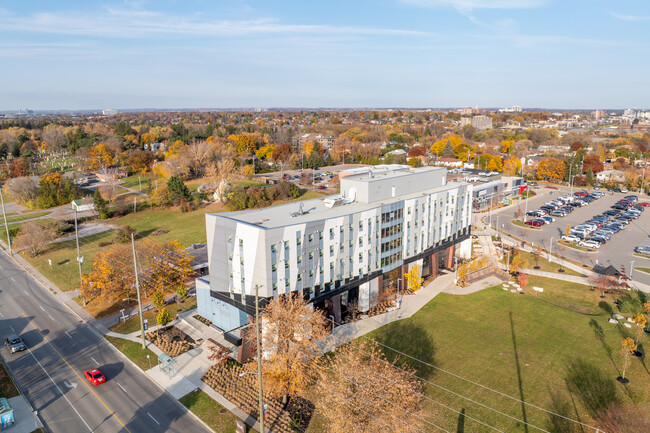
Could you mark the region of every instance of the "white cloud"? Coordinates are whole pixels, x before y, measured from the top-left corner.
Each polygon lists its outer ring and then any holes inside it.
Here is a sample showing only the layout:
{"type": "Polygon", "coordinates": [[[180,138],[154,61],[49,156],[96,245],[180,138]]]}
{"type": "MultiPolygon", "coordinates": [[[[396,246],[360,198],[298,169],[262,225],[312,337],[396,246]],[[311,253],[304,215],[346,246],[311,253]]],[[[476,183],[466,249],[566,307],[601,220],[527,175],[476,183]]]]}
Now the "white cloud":
{"type": "Polygon", "coordinates": [[[105,12],[96,14],[82,13],[40,13],[24,16],[19,16],[0,9],[0,30],[41,33],[113,37],[119,38],[140,37],[151,35],[176,34],[217,36],[276,35],[382,35],[405,36],[432,36],[433,33],[409,30],[355,26],[340,26],[325,24],[283,24],[272,18],[263,18],[248,20],[211,20],[205,17],[191,16],[174,16],[152,11],[110,9],[105,12]]]}
{"type": "Polygon", "coordinates": [[[610,12],[610,15],[620,20],[634,22],[650,20],[650,16],[645,16],[629,15],[621,14],[613,12],[610,12]]]}
{"type": "Polygon", "coordinates": [[[444,6],[452,7],[461,11],[470,11],[476,9],[526,9],[535,8],[544,5],[548,0],[402,0],[403,2],[425,7],[444,6]]]}

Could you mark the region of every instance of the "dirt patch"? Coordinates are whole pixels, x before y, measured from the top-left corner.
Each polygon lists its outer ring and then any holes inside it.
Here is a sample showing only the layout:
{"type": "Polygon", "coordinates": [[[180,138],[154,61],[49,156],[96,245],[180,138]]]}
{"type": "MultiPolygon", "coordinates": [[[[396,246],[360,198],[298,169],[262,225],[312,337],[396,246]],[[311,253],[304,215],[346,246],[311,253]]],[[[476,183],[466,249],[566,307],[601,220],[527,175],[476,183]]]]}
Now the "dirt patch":
{"type": "Polygon", "coordinates": [[[151,234],[151,236],[157,236],[169,233],[169,230],[165,230],[160,229],[153,231],[151,234]]]}

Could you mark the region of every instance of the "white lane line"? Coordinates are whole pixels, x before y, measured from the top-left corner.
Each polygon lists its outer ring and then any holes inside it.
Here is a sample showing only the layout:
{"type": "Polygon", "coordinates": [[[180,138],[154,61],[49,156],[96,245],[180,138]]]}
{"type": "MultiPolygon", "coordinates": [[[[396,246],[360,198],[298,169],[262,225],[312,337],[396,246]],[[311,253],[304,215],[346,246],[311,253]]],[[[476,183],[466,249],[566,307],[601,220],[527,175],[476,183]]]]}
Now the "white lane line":
{"type": "Polygon", "coordinates": [[[151,419],[155,422],[156,422],[156,424],[160,425],[160,423],[148,412],[147,411],[148,416],[152,418],[151,419]]]}
{"type": "Polygon", "coordinates": [[[11,330],[14,332],[15,332],[15,328],[14,330],[13,326],[10,325],[11,330]]]}
{"type": "Polygon", "coordinates": [[[24,292],[28,297],[29,295],[29,294],[25,289],[24,292]]]}
{"type": "Polygon", "coordinates": [[[5,269],[1,266],[0,265],[0,270],[4,270],[5,269]]]}
{"type": "Polygon", "coordinates": [[[4,318],[4,316],[0,311],[0,318],[4,318]]]}
{"type": "Polygon", "coordinates": [[[98,366],[99,364],[92,356],[91,358],[98,366]]]}
{"type": "Polygon", "coordinates": [[[70,405],[74,411],[79,417],[91,433],[94,432],[87,423],[74,406],[67,397],[61,390],[57,384],[52,378],[28,347],[27,349],[30,354],[42,369],[54,385],[64,398],[70,405]]]}
{"type": "Polygon", "coordinates": [[[12,277],[9,278],[14,282],[17,281],[12,277]]]}
{"type": "Polygon", "coordinates": [[[49,318],[53,321],[55,321],[55,319],[49,314],[48,313],[49,318]]]}
{"type": "Polygon", "coordinates": [[[66,335],[71,339],[73,339],[73,337],[66,331],[65,330],[66,335]]]}
{"type": "Polygon", "coordinates": [[[40,307],[42,311],[46,311],[45,310],[40,304],[39,307],[40,307]]]}
{"type": "Polygon", "coordinates": [[[123,393],[127,393],[127,392],[123,386],[116,382],[119,387],[125,392],[123,393]]]}

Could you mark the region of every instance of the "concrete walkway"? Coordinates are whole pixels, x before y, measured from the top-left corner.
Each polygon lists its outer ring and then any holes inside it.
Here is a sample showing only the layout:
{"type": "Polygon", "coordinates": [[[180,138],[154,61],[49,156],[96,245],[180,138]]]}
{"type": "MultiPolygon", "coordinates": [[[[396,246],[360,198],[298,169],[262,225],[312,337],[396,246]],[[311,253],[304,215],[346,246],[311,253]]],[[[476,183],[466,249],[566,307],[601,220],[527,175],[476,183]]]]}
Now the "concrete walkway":
{"type": "Polygon", "coordinates": [[[39,419],[34,412],[32,408],[23,396],[22,395],[10,398],[7,400],[13,409],[15,422],[7,431],[14,433],[30,433],[42,427],[42,425],[39,419]]]}

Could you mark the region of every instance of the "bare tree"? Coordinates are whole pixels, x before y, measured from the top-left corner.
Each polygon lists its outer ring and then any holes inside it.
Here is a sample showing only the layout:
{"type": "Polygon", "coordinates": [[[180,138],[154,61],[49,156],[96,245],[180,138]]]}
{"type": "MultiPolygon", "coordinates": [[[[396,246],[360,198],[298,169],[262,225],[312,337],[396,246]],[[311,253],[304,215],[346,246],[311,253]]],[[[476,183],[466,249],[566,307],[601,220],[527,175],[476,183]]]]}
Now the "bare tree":
{"type": "Polygon", "coordinates": [[[262,332],[261,339],[263,363],[262,371],[270,385],[269,391],[276,395],[282,396],[284,404],[288,401],[288,397],[301,394],[309,382],[305,373],[304,364],[320,352],[324,338],[328,334],[327,321],[321,311],[312,309],[300,295],[290,295],[271,300],[260,315],[260,321],[262,332]]]}
{"type": "Polygon", "coordinates": [[[36,198],[38,190],[38,177],[22,176],[21,177],[11,178],[6,181],[4,188],[15,200],[24,203],[33,202],[36,198]]]}
{"type": "Polygon", "coordinates": [[[192,166],[195,172],[198,176],[202,175],[205,167],[205,164],[208,160],[213,151],[213,145],[205,141],[195,141],[189,145],[189,153],[192,159],[192,166]]]}
{"type": "Polygon", "coordinates": [[[15,243],[18,249],[23,249],[27,250],[30,256],[34,257],[41,253],[47,245],[57,237],[57,228],[55,224],[40,224],[36,222],[26,222],[21,228],[15,239],[15,243]]]}
{"type": "Polygon", "coordinates": [[[375,344],[362,340],[342,346],[333,357],[322,357],[319,364],[318,397],[318,409],[329,422],[329,432],[338,433],[356,432],[361,433],[372,433],[382,431],[388,431],[387,426],[392,426],[396,431],[408,433],[422,431],[423,422],[422,401],[422,384],[413,374],[412,370],[406,366],[396,367],[397,358],[390,363],[375,344]]]}
{"type": "Polygon", "coordinates": [[[55,151],[64,148],[66,144],[66,139],[64,134],[63,127],[54,125],[50,124],[52,125],[48,125],[44,128],[42,137],[45,142],[49,148],[55,151]]]}

